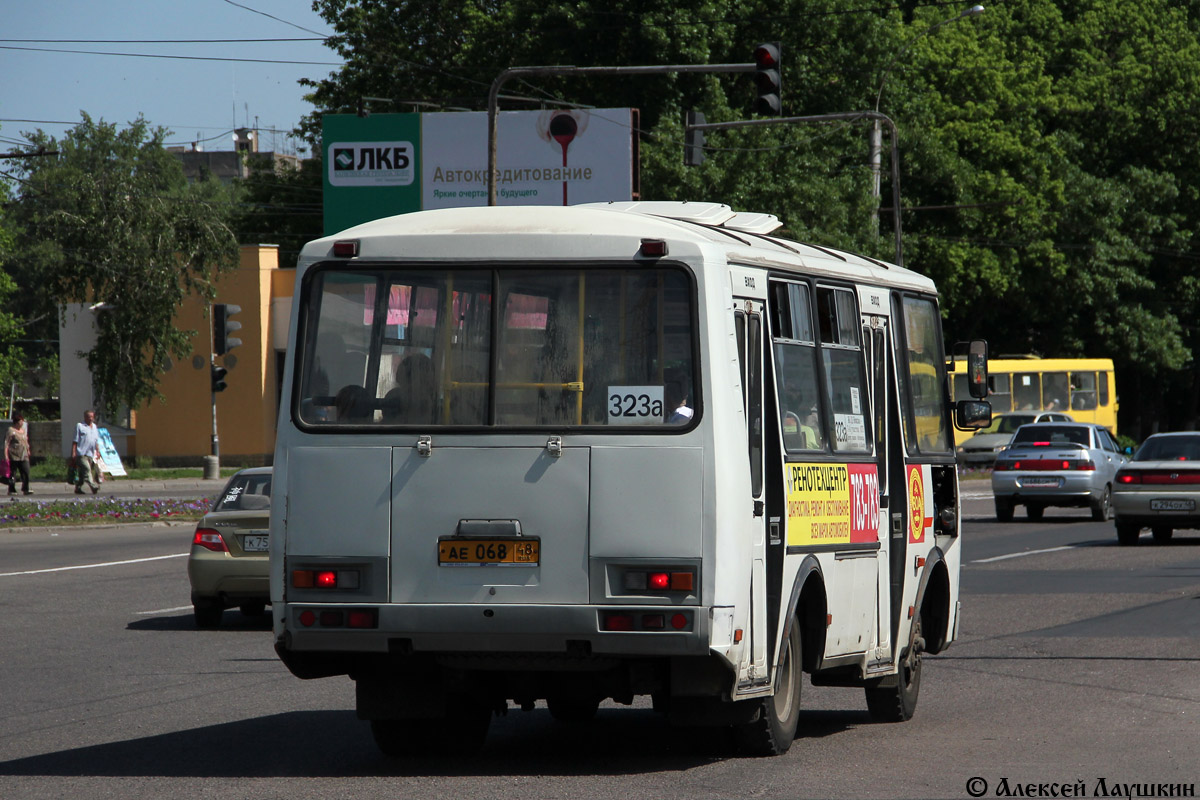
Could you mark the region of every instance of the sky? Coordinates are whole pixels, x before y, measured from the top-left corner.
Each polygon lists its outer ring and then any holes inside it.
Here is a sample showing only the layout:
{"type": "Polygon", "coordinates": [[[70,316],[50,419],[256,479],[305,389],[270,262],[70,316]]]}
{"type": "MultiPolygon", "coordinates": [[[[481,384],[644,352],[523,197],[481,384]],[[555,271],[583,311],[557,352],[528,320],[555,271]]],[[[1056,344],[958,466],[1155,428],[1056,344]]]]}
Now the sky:
{"type": "Polygon", "coordinates": [[[336,70],[341,60],[318,39],[334,32],[311,8],[311,0],[34,0],[0,3],[4,20],[0,35],[0,151],[10,151],[28,142],[21,133],[40,129],[58,138],[81,120],[80,111],[123,128],[140,114],[152,125],[171,129],[166,144],[188,146],[197,141],[203,150],[232,150],[234,127],[259,128],[261,151],[306,153],[304,143],[286,136],[313,107],[302,99],[305,89],[296,83],[302,77],[318,80],[336,70]],[[303,41],[200,42],[235,39],[269,40],[298,39],[303,41]]]}

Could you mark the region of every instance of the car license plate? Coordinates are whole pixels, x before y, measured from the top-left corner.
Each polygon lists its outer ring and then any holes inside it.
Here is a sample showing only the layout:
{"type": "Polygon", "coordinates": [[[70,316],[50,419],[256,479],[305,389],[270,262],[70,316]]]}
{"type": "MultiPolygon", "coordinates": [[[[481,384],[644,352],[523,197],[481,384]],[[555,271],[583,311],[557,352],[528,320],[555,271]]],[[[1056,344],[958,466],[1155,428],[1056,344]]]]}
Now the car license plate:
{"type": "Polygon", "coordinates": [[[1057,488],[1060,484],[1060,479],[1056,477],[1025,477],[1020,480],[1022,487],[1052,487],[1057,488]]]}
{"type": "Polygon", "coordinates": [[[269,535],[245,535],[242,540],[242,549],[247,552],[267,552],[269,548],[269,535]]]}
{"type": "Polygon", "coordinates": [[[1151,510],[1160,511],[1195,511],[1195,503],[1194,499],[1151,499],[1150,504],[1151,510]]]}
{"type": "Polygon", "coordinates": [[[440,539],[438,544],[439,566],[538,566],[540,557],[540,539],[527,537],[507,539],[480,539],[450,538],[440,539]]]}

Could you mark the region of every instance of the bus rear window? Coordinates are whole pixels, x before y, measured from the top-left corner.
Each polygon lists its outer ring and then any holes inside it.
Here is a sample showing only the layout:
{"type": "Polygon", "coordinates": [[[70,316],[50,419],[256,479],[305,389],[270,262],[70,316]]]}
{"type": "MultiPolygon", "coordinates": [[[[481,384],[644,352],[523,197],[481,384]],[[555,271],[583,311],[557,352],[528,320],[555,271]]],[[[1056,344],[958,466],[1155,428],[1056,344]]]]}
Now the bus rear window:
{"type": "Polygon", "coordinates": [[[680,269],[431,269],[338,271],[315,268],[302,289],[304,334],[297,378],[297,414],[303,424],[333,428],[369,426],[479,426],[538,427],[606,426],[683,427],[696,418],[694,292],[688,274],[680,269]]]}

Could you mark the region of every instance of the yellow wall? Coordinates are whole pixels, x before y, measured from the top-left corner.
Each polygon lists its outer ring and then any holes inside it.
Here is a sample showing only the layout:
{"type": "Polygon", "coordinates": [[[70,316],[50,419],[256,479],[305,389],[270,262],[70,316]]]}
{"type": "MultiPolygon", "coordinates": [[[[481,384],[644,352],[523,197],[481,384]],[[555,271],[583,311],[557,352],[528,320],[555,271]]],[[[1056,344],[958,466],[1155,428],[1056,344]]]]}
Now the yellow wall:
{"type": "MultiPolygon", "coordinates": [[[[275,344],[272,340],[272,297],[291,297],[295,272],[279,269],[277,245],[242,245],[238,269],[219,278],[215,302],[239,305],[242,311],[232,318],[243,325],[234,335],[243,343],[216,361],[228,369],[226,391],[215,394],[221,459],[230,463],[269,464],[275,439],[277,385],[275,344]]],[[[206,305],[193,296],[186,301],[176,317],[178,328],[196,331],[191,355],[178,361],[163,375],[159,388],[166,401],[152,400],[136,413],[134,424],[136,436],[132,452],[166,461],[175,460],[194,462],[212,452],[211,323],[206,305]]]]}

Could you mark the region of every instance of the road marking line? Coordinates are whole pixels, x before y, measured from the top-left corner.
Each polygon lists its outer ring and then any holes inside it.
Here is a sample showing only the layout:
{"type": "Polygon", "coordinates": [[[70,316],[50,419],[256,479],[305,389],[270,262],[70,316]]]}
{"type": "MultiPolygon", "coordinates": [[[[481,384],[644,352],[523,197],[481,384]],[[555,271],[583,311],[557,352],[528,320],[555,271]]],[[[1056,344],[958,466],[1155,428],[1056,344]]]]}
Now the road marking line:
{"type": "Polygon", "coordinates": [[[970,562],[980,564],[1022,557],[1036,554],[1040,554],[1072,549],[1075,549],[1081,545],[1069,545],[1051,548],[1008,554],[984,559],[974,560],[970,562]]]}
{"type": "Polygon", "coordinates": [[[136,615],[151,615],[175,612],[187,610],[193,610],[191,604],[186,606],[182,606],[148,611],[143,611],[135,612],[136,615]]]}
{"type": "Polygon", "coordinates": [[[183,557],[187,557],[188,553],[170,555],[101,563],[80,565],[24,571],[0,573],[0,577],[40,574],[74,570],[115,566],[146,562],[183,557]]]}

